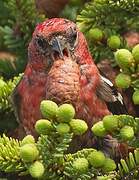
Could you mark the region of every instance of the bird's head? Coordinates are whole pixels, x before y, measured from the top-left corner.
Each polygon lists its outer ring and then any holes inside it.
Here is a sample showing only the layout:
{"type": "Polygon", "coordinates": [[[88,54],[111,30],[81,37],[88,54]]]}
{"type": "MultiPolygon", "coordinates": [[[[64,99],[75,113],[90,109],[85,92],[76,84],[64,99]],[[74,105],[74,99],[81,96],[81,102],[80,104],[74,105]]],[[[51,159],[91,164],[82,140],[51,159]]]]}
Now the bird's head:
{"type": "Polygon", "coordinates": [[[91,59],[87,57],[89,56],[90,57],[86,41],[83,35],[78,29],[75,23],[72,22],[66,19],[58,18],[54,18],[45,21],[37,26],[33,34],[33,36],[29,46],[29,55],[30,63],[33,64],[38,64],[35,67],[50,69],[55,61],[59,59],[71,58],[73,62],[74,61],[79,64],[89,63],[91,59]]]}

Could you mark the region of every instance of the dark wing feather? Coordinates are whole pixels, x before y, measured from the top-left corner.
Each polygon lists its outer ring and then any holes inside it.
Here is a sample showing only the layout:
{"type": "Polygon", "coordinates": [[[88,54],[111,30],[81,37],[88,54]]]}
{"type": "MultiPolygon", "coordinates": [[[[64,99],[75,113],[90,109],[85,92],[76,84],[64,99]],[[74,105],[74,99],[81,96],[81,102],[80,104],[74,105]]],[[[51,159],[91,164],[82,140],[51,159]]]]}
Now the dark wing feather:
{"type": "Polygon", "coordinates": [[[21,77],[21,79],[13,91],[11,95],[11,100],[15,114],[17,121],[20,122],[20,109],[21,101],[21,97],[18,91],[18,86],[20,82],[22,79],[21,77]]]}
{"type": "Polygon", "coordinates": [[[121,95],[116,89],[113,85],[110,80],[109,80],[103,76],[101,76],[101,82],[99,86],[97,88],[96,92],[98,97],[104,101],[105,101],[110,112],[112,112],[112,114],[126,114],[128,113],[125,105],[123,101],[123,97],[121,95]]]}

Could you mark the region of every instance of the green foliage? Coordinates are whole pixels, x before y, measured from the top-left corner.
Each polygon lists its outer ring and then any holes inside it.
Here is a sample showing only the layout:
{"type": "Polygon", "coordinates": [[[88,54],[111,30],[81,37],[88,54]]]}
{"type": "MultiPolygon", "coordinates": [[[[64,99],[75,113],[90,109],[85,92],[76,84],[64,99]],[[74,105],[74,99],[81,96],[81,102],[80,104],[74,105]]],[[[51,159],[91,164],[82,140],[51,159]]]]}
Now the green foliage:
{"type": "MultiPolygon", "coordinates": [[[[64,134],[58,133],[60,132],[56,130],[59,125],[58,119],[52,118],[51,123],[52,131],[48,133],[47,129],[49,125],[48,120],[44,119],[43,122],[40,119],[36,124],[39,122],[43,124],[38,128],[43,129],[43,131],[39,131],[40,136],[38,138],[36,144],[33,137],[34,136],[27,135],[22,141],[18,141],[14,139],[6,137],[7,136],[3,135],[0,140],[0,170],[6,172],[17,172],[22,175],[30,174],[32,177],[42,179],[55,179],[60,180],[71,179],[75,180],[79,179],[84,180],[89,179],[96,178],[100,176],[115,177],[117,173],[114,171],[116,166],[109,171],[111,172],[104,172],[106,168],[102,162],[102,158],[107,159],[103,152],[98,151],[92,148],[88,149],[84,149],[73,154],[68,153],[68,149],[70,145],[72,140],[76,134],[72,129],[64,134]],[[44,130],[46,129],[46,135],[44,135],[44,130]],[[94,158],[97,154],[97,160],[94,158]],[[91,155],[94,153],[96,154],[93,156],[91,155]],[[44,123],[45,120],[48,123],[44,123]]],[[[81,120],[77,122],[79,127],[79,123],[82,123],[81,120]]],[[[64,124],[66,124],[70,126],[69,122],[64,124]]],[[[50,107],[46,106],[49,111],[50,107]]],[[[69,113],[67,116],[71,117],[69,113]]],[[[111,160],[114,165],[115,162],[111,160]]],[[[35,124],[35,130],[37,127],[35,124]]],[[[64,122],[67,117],[65,117],[64,122]]]]}
{"type": "Polygon", "coordinates": [[[34,0],[28,1],[20,0],[22,1],[10,0],[11,1],[6,0],[3,4],[2,2],[2,6],[0,9],[2,8],[9,11],[8,12],[9,16],[6,18],[3,17],[5,21],[1,24],[0,29],[0,34],[2,34],[3,42],[5,47],[11,52],[16,55],[16,58],[14,64],[14,68],[9,62],[5,61],[3,61],[0,65],[0,72],[3,72],[2,68],[3,68],[5,62],[7,64],[5,65],[6,67],[8,63],[10,69],[12,69],[11,73],[9,74],[8,75],[9,71],[6,73],[6,69],[5,71],[2,75],[6,75],[4,73],[8,76],[8,78],[23,71],[25,67],[27,60],[27,47],[32,35],[32,33],[37,23],[44,20],[44,16],[39,14],[36,9],[35,2],[34,0]]]}
{"type": "Polygon", "coordinates": [[[17,121],[16,123],[13,107],[11,101],[11,94],[13,90],[19,81],[22,75],[21,73],[18,77],[14,77],[13,80],[4,81],[4,80],[1,76],[0,81],[0,118],[1,116],[0,121],[0,133],[6,132],[10,130],[11,129],[15,128],[17,125],[17,121]]]}
{"type": "Polygon", "coordinates": [[[139,149],[134,150],[134,153],[132,153],[130,152],[128,157],[125,159],[121,159],[119,165],[118,163],[119,175],[120,176],[119,179],[123,178],[124,179],[138,179],[139,177],[139,149]]]}
{"type": "MultiPolygon", "coordinates": [[[[83,180],[100,179],[114,179],[129,178],[137,179],[139,175],[138,173],[139,165],[139,152],[138,148],[134,150],[134,154],[129,153],[129,157],[125,159],[121,159],[118,165],[119,170],[115,172],[116,164],[112,159],[105,156],[103,152],[97,150],[92,148],[87,149],[83,149],[73,154],[68,153],[68,149],[75,134],[71,129],[64,134],[58,133],[60,132],[56,130],[59,125],[58,119],[54,118],[50,120],[51,124],[52,131],[48,133],[47,129],[50,125],[46,119],[43,118],[43,122],[39,128],[44,130],[39,132],[40,136],[38,138],[36,144],[34,139],[32,135],[27,135],[22,141],[18,141],[14,139],[9,138],[4,135],[0,138],[0,170],[6,172],[17,172],[22,175],[30,174],[32,177],[45,180],[46,178],[49,180],[53,179],[60,180],[71,179],[75,180],[79,179],[83,180]],[[44,132],[46,128],[46,134],[44,132]],[[44,123],[45,120],[47,123],[44,123]]],[[[122,128],[127,126],[133,128],[136,136],[138,136],[139,128],[139,123],[138,118],[134,118],[128,115],[120,115],[114,116],[111,115],[104,117],[103,121],[101,121],[107,128],[107,133],[110,134],[116,138],[121,142],[121,140],[118,134],[122,128]],[[117,118],[115,127],[111,122],[110,124],[110,120],[114,121],[117,118]]],[[[69,127],[70,125],[69,121],[66,123],[69,127]]],[[[48,112],[50,107],[47,106],[48,112]]],[[[42,122],[40,119],[36,124],[39,122],[42,122]]],[[[133,143],[132,142],[132,146],[135,147],[133,143]]]]}
{"type": "Polygon", "coordinates": [[[132,99],[134,103],[135,104],[139,104],[139,70],[138,58],[139,50],[138,45],[136,45],[131,52],[129,50],[125,49],[120,49],[116,51],[115,56],[116,61],[121,70],[121,73],[117,75],[116,79],[115,80],[117,87],[122,88],[128,88],[130,87],[134,89],[134,91],[132,99]]]}
{"type": "Polygon", "coordinates": [[[84,2],[84,0],[70,0],[69,2],[61,13],[61,15],[60,16],[71,20],[73,21],[77,21],[76,20],[77,15],[83,6],[84,2]]]}
{"type": "Polygon", "coordinates": [[[120,47],[123,48],[123,47],[127,47],[127,45],[125,41],[121,36],[126,32],[132,30],[138,31],[139,29],[138,17],[139,13],[138,8],[139,10],[139,5],[138,0],[126,0],[128,1],[122,0],[94,0],[87,4],[86,3],[81,13],[77,17],[77,24],[81,31],[84,32],[88,40],[91,52],[96,62],[98,62],[103,59],[107,58],[108,59],[113,59],[113,55],[112,51],[116,49],[111,49],[107,44],[107,40],[110,36],[114,35],[118,35],[121,39],[121,43],[120,47]],[[103,31],[104,35],[104,38],[100,41],[96,43],[90,37],[88,33],[88,31],[93,28],[98,28],[103,31]]]}
{"type": "Polygon", "coordinates": [[[3,25],[7,24],[6,20],[9,16],[9,12],[8,7],[7,9],[4,5],[4,1],[2,0],[0,2],[0,11],[1,9],[0,18],[0,24],[3,25]]]}
{"type": "Polygon", "coordinates": [[[17,68],[19,61],[13,60],[13,61],[9,59],[0,59],[0,75],[3,75],[1,76],[8,78],[6,79],[11,79],[9,78],[14,77],[15,74],[17,74],[17,70],[18,66],[17,68]]]}
{"type": "Polygon", "coordinates": [[[65,155],[66,160],[65,167],[64,171],[65,177],[69,177],[70,179],[70,177],[75,180],[79,178],[82,180],[88,179],[87,180],[94,178],[98,173],[97,170],[92,167],[88,169],[90,170],[89,171],[85,173],[81,173],[81,174],[76,171],[75,170],[73,166],[75,160],[77,160],[79,158],[85,158],[92,152],[94,152],[94,149],[83,149],[83,150],[76,152],[78,153],[73,154],[69,154],[65,155]]]}
{"type": "Polygon", "coordinates": [[[93,125],[92,130],[94,134],[94,135],[99,136],[100,129],[96,128],[98,126],[99,128],[101,122],[102,125],[103,123],[103,128],[107,129],[107,131],[103,134],[100,136],[103,137],[107,134],[110,134],[120,142],[125,142],[129,144],[129,146],[131,146],[135,148],[138,148],[139,146],[138,131],[139,133],[139,119],[137,118],[135,118],[129,115],[107,115],[109,116],[105,116],[102,121],[96,123],[96,124],[93,125]],[[110,118],[113,123],[109,123],[110,118]],[[114,125],[114,121],[116,121],[116,126],[114,125]],[[106,120],[108,120],[107,122],[106,124],[106,120]],[[109,129],[108,127],[109,124],[109,129]],[[113,121],[112,119],[113,117],[113,121]]]}
{"type": "Polygon", "coordinates": [[[20,141],[17,140],[12,138],[8,138],[8,137],[4,135],[0,137],[0,171],[11,172],[21,172],[25,170],[25,166],[23,162],[21,160],[19,153],[20,141]]]}
{"type": "Polygon", "coordinates": [[[41,135],[38,140],[38,148],[40,152],[40,155],[42,159],[43,163],[45,167],[45,175],[43,175],[49,178],[47,179],[59,179],[62,175],[64,159],[64,154],[69,146],[70,141],[71,143],[72,138],[72,134],[67,134],[63,136],[59,136],[59,134],[55,132],[54,131],[51,135],[47,136],[41,135]]]}
{"type": "MultiPolygon", "coordinates": [[[[92,167],[89,166],[89,169],[86,169],[86,172],[77,172],[75,171],[75,167],[73,166],[74,162],[80,158],[84,158],[87,162],[87,156],[97,150],[93,149],[84,149],[75,153],[76,154],[66,154],[66,152],[68,145],[71,140],[71,135],[66,136],[64,136],[60,140],[57,133],[57,136],[53,136],[51,135],[48,139],[48,136],[41,135],[36,143],[37,147],[39,151],[39,155],[38,159],[34,162],[27,162],[22,159],[21,152],[23,148],[23,146],[25,150],[25,146],[31,146],[30,141],[28,145],[28,142],[22,146],[22,142],[12,138],[8,138],[7,136],[3,135],[0,139],[0,171],[9,173],[12,172],[18,172],[20,176],[21,175],[25,175],[30,173],[32,177],[43,179],[59,179],[57,180],[71,179],[71,178],[75,180],[79,178],[82,180],[88,179],[89,180],[98,176],[111,178],[112,177],[116,177],[116,172],[112,172],[112,171],[108,174],[106,175],[102,173],[100,169],[96,169],[92,167]],[[57,143],[53,143],[55,138],[56,142],[57,143]]],[[[33,141],[32,147],[36,148],[34,143],[33,141]]],[[[31,150],[27,148],[26,153],[31,150]]],[[[23,151],[22,154],[23,156],[23,151]]]]}
{"type": "MultiPolygon", "coordinates": [[[[4,26],[5,25],[7,24],[6,19],[10,18],[9,17],[9,12],[8,7],[7,9],[4,5],[4,1],[2,0],[0,0],[0,13],[1,11],[0,16],[0,25],[4,26]]],[[[3,33],[0,31],[0,50],[4,50],[2,49],[6,48],[4,45],[3,33]]]]}
{"type": "MultiPolygon", "coordinates": [[[[92,148],[88,149],[83,149],[73,154],[68,154],[69,147],[76,133],[81,134],[87,130],[87,126],[85,122],[81,124],[81,120],[80,120],[74,124],[74,132],[71,124],[72,120],[70,116],[67,121],[66,119],[59,122],[55,114],[54,116],[45,116],[50,120],[43,119],[46,123],[39,125],[39,131],[35,130],[40,134],[36,143],[34,138],[30,136],[26,136],[22,142],[4,135],[0,137],[0,171],[8,173],[17,173],[20,175],[30,174],[34,178],[42,179],[69,180],[67,179],[80,180],[87,180],[96,179],[100,180],[109,179],[139,179],[138,169],[139,171],[139,140],[138,136],[139,128],[139,118],[134,118],[128,115],[124,115],[114,116],[118,120],[104,122],[104,120],[99,122],[98,126],[94,125],[92,128],[93,133],[101,138],[102,140],[105,135],[110,134],[120,142],[126,142],[128,145],[136,149],[133,154],[129,152],[129,156],[125,160],[121,159],[118,165],[119,171],[114,171],[110,169],[110,172],[104,172],[109,170],[110,165],[98,168],[91,164],[92,160],[88,159],[89,155],[97,150],[92,148]],[[37,152],[33,161],[26,161],[26,158],[23,158],[21,154],[21,149],[27,147],[26,151],[27,155],[34,155],[30,153],[28,148],[29,146],[37,152]],[[128,126],[134,131],[132,134],[136,135],[129,141],[129,139],[121,138],[121,129],[128,126]],[[77,166],[81,159],[86,163],[86,167],[82,165],[80,170],[77,166]]],[[[0,77],[0,115],[1,119],[0,124],[0,132],[6,132],[10,129],[15,128],[15,118],[10,100],[10,94],[18,82],[21,76],[13,78],[16,75],[23,71],[27,62],[27,47],[32,35],[33,30],[37,23],[44,20],[44,16],[38,13],[35,6],[35,0],[19,0],[6,0],[4,1],[0,0],[0,29],[0,50],[5,50],[11,52],[16,57],[13,61],[5,59],[0,60],[0,75],[4,77],[0,77]]],[[[113,52],[118,48],[128,48],[124,38],[122,37],[125,32],[132,30],[139,31],[139,10],[139,4],[138,0],[93,0],[86,5],[77,18],[79,28],[84,32],[88,40],[91,52],[96,61],[97,62],[105,58],[113,59],[113,52]],[[94,29],[97,30],[94,35],[94,29]],[[95,39],[97,35],[99,38],[95,39]]],[[[131,78],[131,86],[136,91],[138,91],[139,85],[138,74],[139,70],[138,59],[138,53],[134,52],[136,62],[133,62],[134,65],[128,69],[121,67],[122,73],[128,74],[131,78]]],[[[65,9],[62,15],[63,16],[75,21],[76,16],[83,5],[83,1],[73,0],[70,3],[65,9]]],[[[60,117],[67,118],[64,112],[60,113],[60,117]]],[[[51,107],[48,107],[47,112],[53,113],[51,107]]],[[[115,162],[111,159],[109,162],[113,163],[113,167],[115,168],[115,162]]],[[[138,102],[138,97],[134,97],[136,102],[138,102]]],[[[129,132],[123,133],[125,138],[125,133],[130,133],[130,129],[129,132]]],[[[96,161],[95,157],[93,160],[96,161]]]]}
{"type": "Polygon", "coordinates": [[[0,86],[0,110],[9,109],[7,108],[12,108],[10,97],[11,94],[13,90],[21,78],[22,74],[18,75],[20,76],[14,77],[14,79],[12,80],[4,81],[2,77],[0,79],[0,84],[2,84],[3,83],[2,87],[1,85],[0,86]]]}

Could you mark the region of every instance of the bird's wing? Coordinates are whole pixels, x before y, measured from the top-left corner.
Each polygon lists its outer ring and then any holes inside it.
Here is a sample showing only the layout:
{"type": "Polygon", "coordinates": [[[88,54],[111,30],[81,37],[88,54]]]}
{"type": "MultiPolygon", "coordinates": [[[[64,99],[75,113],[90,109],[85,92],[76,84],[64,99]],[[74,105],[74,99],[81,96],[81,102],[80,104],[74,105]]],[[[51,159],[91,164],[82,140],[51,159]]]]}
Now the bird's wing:
{"type": "Polygon", "coordinates": [[[21,80],[22,80],[22,76],[20,80],[14,89],[11,95],[11,103],[12,103],[16,118],[19,123],[20,121],[20,109],[21,101],[21,97],[18,91],[18,87],[21,80]]]}
{"type": "Polygon", "coordinates": [[[122,96],[113,85],[112,82],[103,76],[99,77],[101,78],[101,82],[99,86],[97,88],[96,92],[98,97],[104,101],[105,101],[110,112],[112,112],[112,114],[127,114],[127,110],[125,105],[123,101],[123,97],[122,96]]]}

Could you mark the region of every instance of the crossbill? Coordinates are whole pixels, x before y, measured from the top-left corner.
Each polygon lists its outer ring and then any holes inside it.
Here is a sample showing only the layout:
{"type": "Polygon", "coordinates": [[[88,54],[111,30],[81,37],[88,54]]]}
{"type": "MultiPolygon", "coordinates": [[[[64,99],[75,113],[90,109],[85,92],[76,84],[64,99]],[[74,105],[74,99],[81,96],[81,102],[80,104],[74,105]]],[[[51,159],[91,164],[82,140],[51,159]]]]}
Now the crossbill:
{"type": "MultiPolygon", "coordinates": [[[[29,44],[28,51],[28,62],[23,76],[13,93],[13,99],[16,109],[16,113],[20,122],[24,128],[27,134],[34,134],[34,126],[36,121],[41,118],[40,107],[39,109],[40,103],[43,99],[52,100],[58,104],[71,103],[74,107],[76,111],[76,117],[85,120],[90,130],[93,124],[101,119],[106,115],[113,113],[114,114],[120,114],[125,113],[122,97],[114,88],[112,83],[108,79],[101,75],[89,51],[86,40],[82,32],[80,32],[76,24],[66,19],[58,18],[54,18],[45,21],[37,26],[32,36],[32,40],[29,44]]],[[[94,139],[92,137],[92,133],[89,131],[81,137],[75,137],[75,144],[79,147],[76,149],[80,149],[83,147],[92,147],[94,143],[94,139]]]]}

